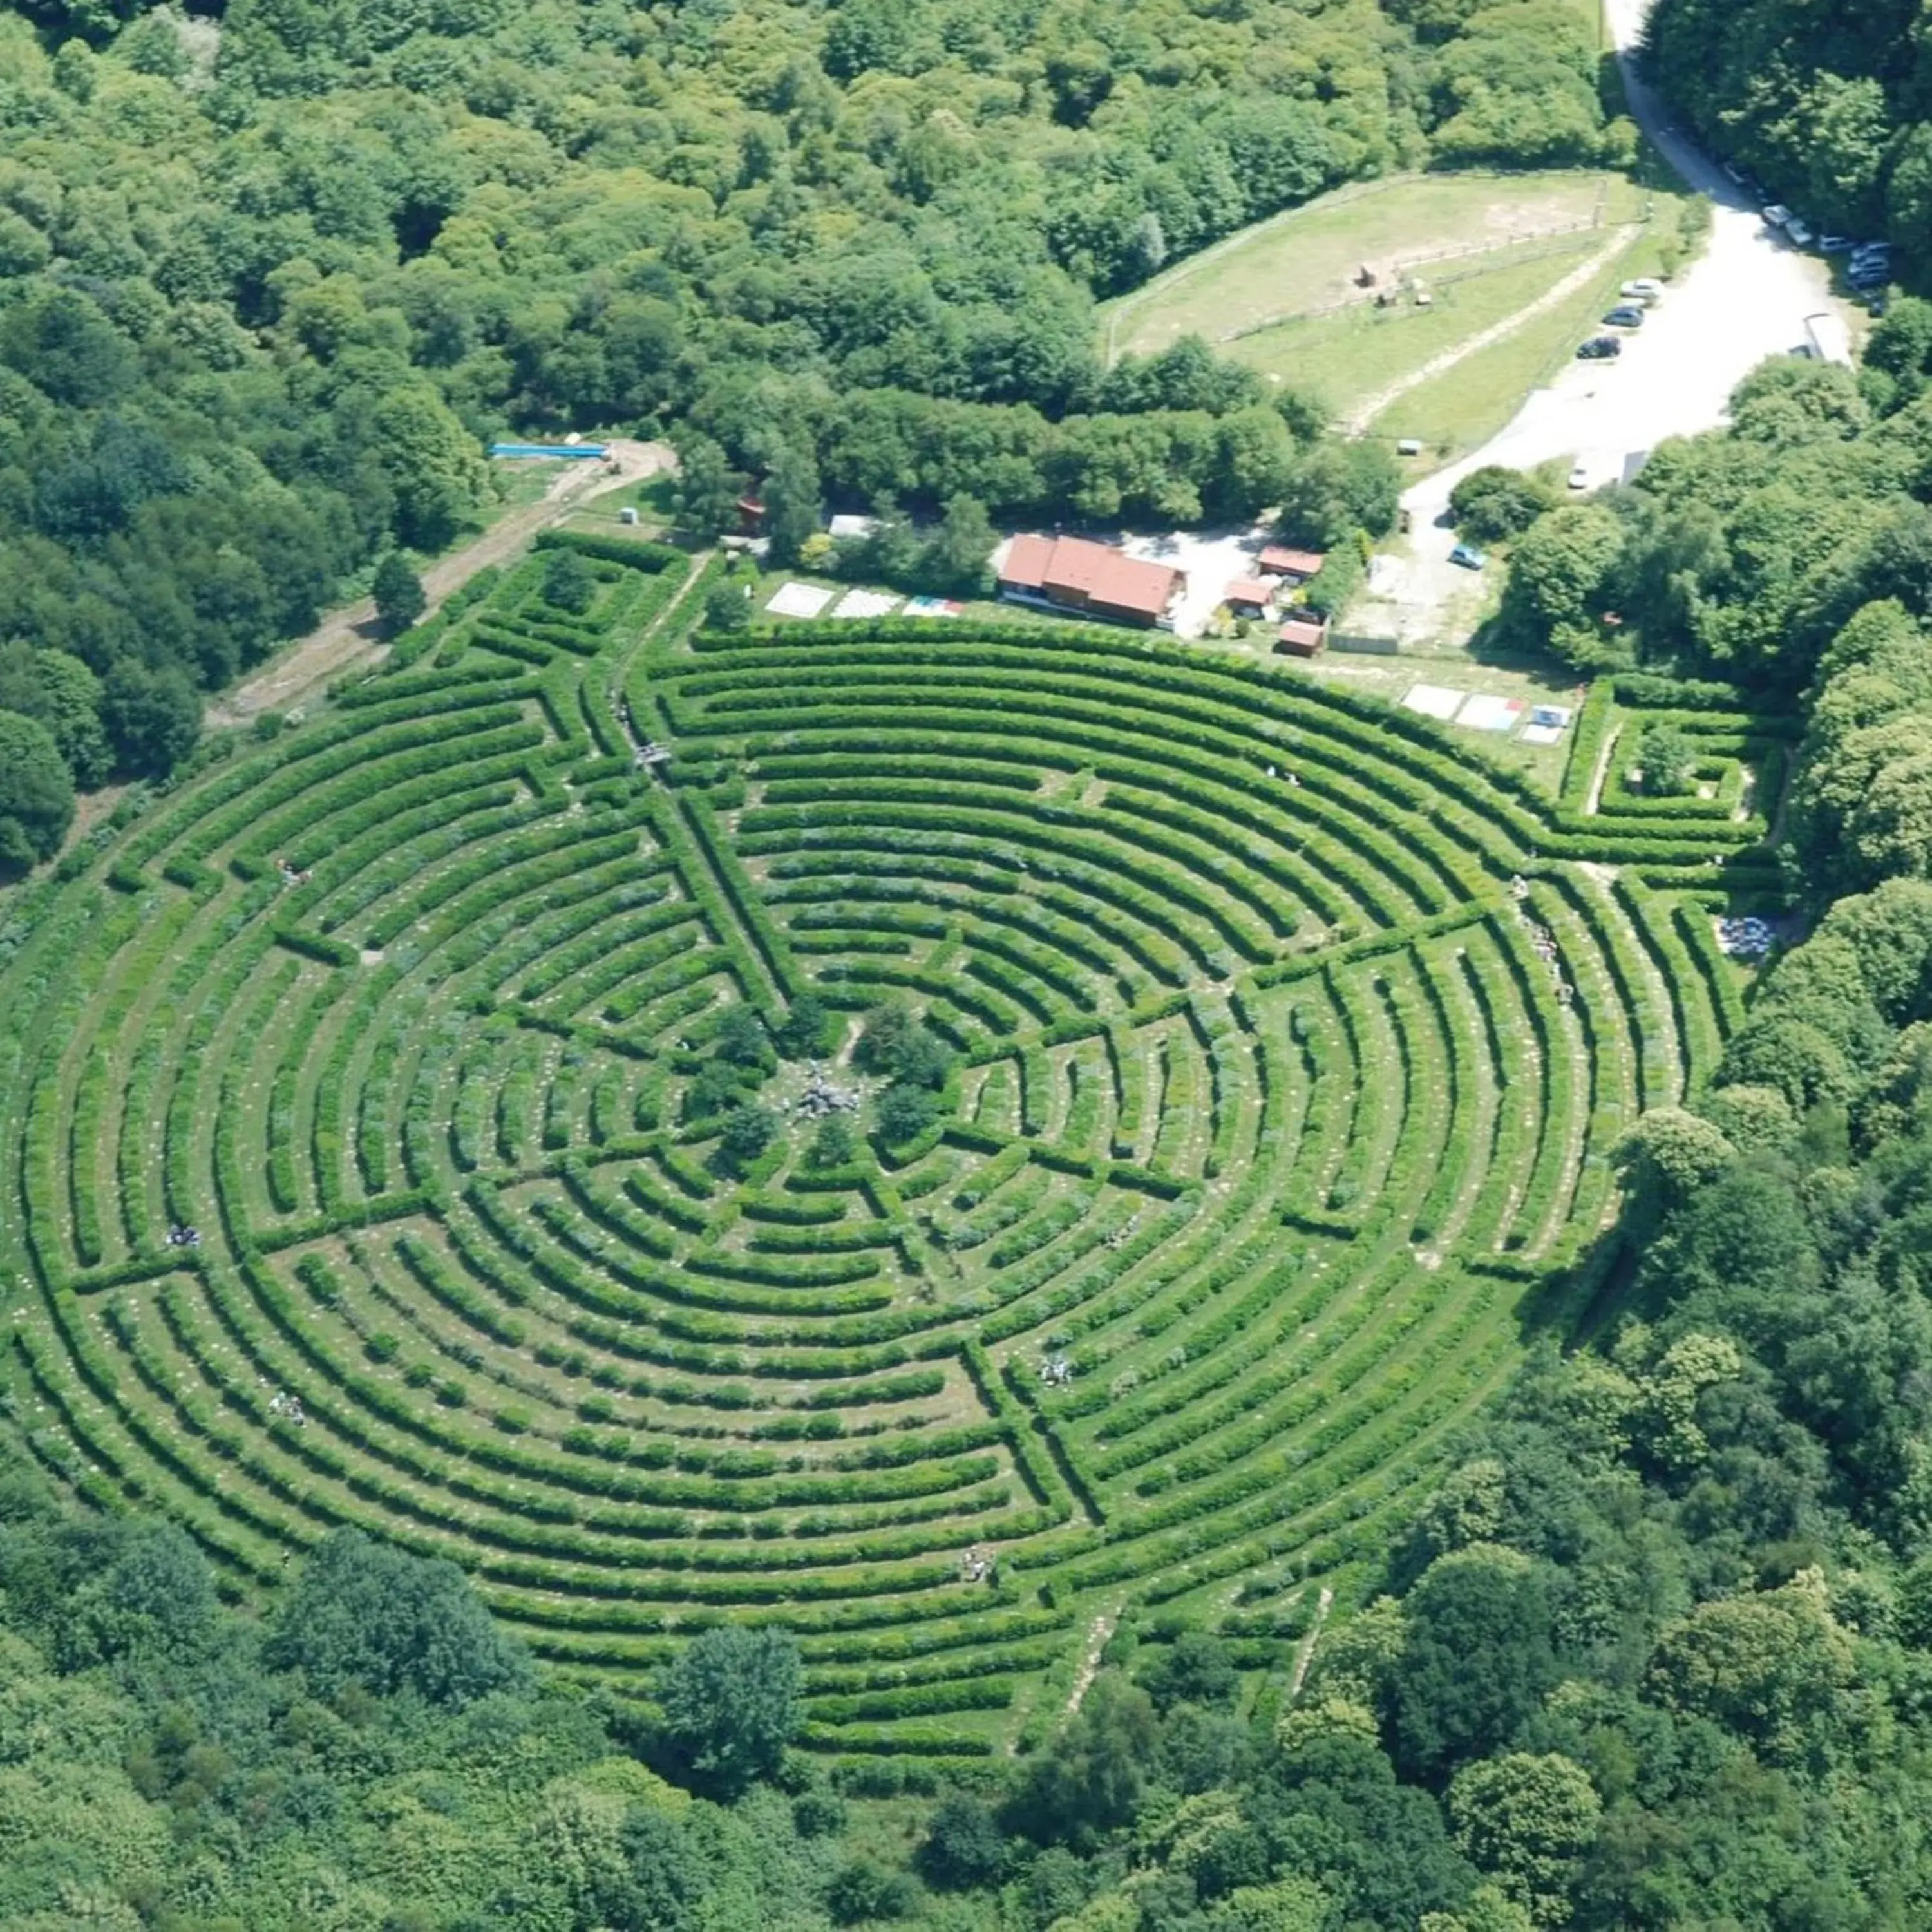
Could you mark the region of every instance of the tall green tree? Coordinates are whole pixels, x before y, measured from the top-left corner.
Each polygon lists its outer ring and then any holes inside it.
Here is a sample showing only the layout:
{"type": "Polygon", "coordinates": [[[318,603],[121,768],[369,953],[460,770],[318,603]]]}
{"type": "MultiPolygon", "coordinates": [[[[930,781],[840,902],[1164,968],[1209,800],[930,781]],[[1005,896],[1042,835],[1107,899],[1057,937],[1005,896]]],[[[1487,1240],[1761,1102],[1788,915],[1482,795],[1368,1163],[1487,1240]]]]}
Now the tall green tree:
{"type": "Polygon", "coordinates": [[[795,564],[805,541],[820,529],[822,518],[821,487],[817,462],[807,450],[788,447],[779,454],[762,487],[765,532],[770,541],[772,560],[782,565],[795,564]]]}
{"type": "Polygon", "coordinates": [[[136,661],[122,658],[112,667],[103,686],[102,718],[119,768],[133,776],[164,776],[173,770],[197,742],[201,728],[201,703],[184,673],[172,666],[152,672],[136,661]]]}
{"type": "Polygon", "coordinates": [[[678,440],[678,468],[672,492],[672,502],[680,526],[695,538],[707,542],[738,528],[738,503],[746,479],[733,468],[723,448],[712,437],[688,431],[678,440]]]}
{"type": "Polygon", "coordinates": [[[394,490],[394,532],[399,542],[424,554],[446,546],[464,524],[479,514],[493,494],[477,441],[434,388],[414,382],[391,392],[377,404],[370,416],[374,454],[394,490]]]}
{"type": "Polygon", "coordinates": [[[1085,1845],[1132,1819],[1150,1774],[1160,1725],[1151,1701],[1144,1690],[1109,1674],[1096,1678],[1078,1712],[1031,1760],[1012,1808],[1012,1822],[1039,1841],[1085,1845]]]}
{"type": "Polygon", "coordinates": [[[112,760],[100,716],[102,687],[90,666],[64,651],[51,649],[36,651],[22,639],[0,647],[0,708],[38,718],[50,732],[78,788],[85,790],[105,781],[112,760]]]}
{"type": "Polygon", "coordinates": [[[728,1797],[742,1792],[755,1780],[774,1774],[800,1720],[800,1658],[795,1640],[774,1628],[727,1625],[702,1632],[688,1642],[664,1674],[657,1692],[667,1732],[692,1770],[708,1785],[728,1797]]]}
{"type": "Polygon", "coordinates": [[[921,557],[921,574],[928,580],[925,586],[937,594],[964,598],[990,596],[992,587],[992,558],[999,539],[984,506],[971,496],[960,493],[947,500],[940,524],[921,557]]]}
{"type": "Polygon", "coordinates": [[[460,1707],[498,1691],[526,1690],[532,1678],[529,1658],[519,1643],[494,1625],[460,1570],[445,1559],[426,1561],[389,1548],[354,1530],[339,1530],[326,1537],[308,1558],[274,1625],[266,1654],[274,1667],[299,1671],[316,1696],[333,1697],[353,1685],[382,1696],[410,1691],[433,1705],[460,1707]]]}
{"type": "Polygon", "coordinates": [[[428,601],[422,580],[401,552],[392,550],[384,555],[375,572],[371,590],[379,622],[386,635],[394,636],[410,628],[422,615],[428,601]]]}
{"type": "Polygon", "coordinates": [[[16,712],[0,710],[0,872],[14,874],[55,854],[73,820],[76,806],[73,778],[52,735],[40,722],[16,712]]]}

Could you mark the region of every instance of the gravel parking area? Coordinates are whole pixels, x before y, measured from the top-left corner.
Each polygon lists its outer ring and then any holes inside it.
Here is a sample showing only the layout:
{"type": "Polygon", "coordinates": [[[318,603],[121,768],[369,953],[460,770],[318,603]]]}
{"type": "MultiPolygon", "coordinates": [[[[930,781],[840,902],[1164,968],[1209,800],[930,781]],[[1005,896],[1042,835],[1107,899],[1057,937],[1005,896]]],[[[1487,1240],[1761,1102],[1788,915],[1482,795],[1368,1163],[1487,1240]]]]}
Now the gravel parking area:
{"type": "Polygon", "coordinates": [[[1414,535],[1380,579],[1389,590],[1350,612],[1349,628],[1416,641],[1450,642],[1467,635],[1480,608],[1467,574],[1448,562],[1454,537],[1444,521],[1450,492],[1464,475],[1490,464],[1525,469],[1559,458],[1581,465],[1589,488],[1620,479],[1632,458],[1669,436],[1705,431],[1722,422],[1730,393],[1757,363],[1802,346],[1807,314],[1844,306],[1831,295],[1826,262],[1796,250],[1766,229],[1756,204],[1731,184],[1715,162],[1672,128],[1664,106],[1635,73],[1634,58],[1648,0],[1610,0],[1609,15],[1634,114],[1690,187],[1713,202],[1713,228],[1706,251],[1673,283],[1615,362],[1574,362],[1547,388],[1533,393],[1512,423],[1480,450],[1418,483],[1404,494],[1414,535]]]}

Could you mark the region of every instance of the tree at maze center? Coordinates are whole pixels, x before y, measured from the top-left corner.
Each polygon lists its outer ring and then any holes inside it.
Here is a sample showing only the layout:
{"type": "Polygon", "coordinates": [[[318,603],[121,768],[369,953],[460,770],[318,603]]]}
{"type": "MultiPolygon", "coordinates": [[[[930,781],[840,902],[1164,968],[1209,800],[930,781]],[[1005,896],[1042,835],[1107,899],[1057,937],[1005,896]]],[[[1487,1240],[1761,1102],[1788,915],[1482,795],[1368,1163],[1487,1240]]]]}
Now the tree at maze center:
{"type": "Polygon", "coordinates": [[[1124,1606],[1226,1606],[1283,1618],[1383,1544],[1519,1358],[1518,1304],[1560,1272],[1614,1201],[1610,1152],[1642,1107],[1674,1102],[1713,1060],[1732,1018],[1707,934],[1713,858],[1748,872],[1762,823],[1633,802],[1584,818],[1456,752],[1430,728],[1311,683],[1070,627],[843,626],[699,631],[713,579],[672,551],[557,539],[326,714],[160,802],[50,912],[0,982],[22,1054],[8,1093],[4,1260],[25,1282],[16,1344],[103,1498],[134,1496],[176,1516],[248,1588],[344,1521],[465,1567],[500,1617],[560,1670],[638,1695],[694,1629],[718,1620],[796,1633],[807,1744],[957,1760],[1052,1728],[1096,1618],[1124,1606]]]}

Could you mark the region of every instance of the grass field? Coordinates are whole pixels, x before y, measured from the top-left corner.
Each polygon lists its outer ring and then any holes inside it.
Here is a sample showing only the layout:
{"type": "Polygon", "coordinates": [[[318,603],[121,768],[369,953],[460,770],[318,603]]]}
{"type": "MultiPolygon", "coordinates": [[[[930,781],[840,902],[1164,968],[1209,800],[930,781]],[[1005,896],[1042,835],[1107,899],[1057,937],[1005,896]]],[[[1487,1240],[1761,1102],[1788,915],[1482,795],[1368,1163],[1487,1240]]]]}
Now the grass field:
{"type": "Polygon", "coordinates": [[[628,482],[597,492],[584,499],[563,520],[565,527],[585,532],[615,535],[634,527],[646,530],[661,530],[670,525],[674,514],[671,500],[676,478],[670,471],[662,471],[640,481],[628,482]],[[640,512],[638,526],[624,526],[618,514],[623,507],[634,507],[640,512]]]}
{"type": "Polygon", "coordinates": [[[671,550],[590,547],[597,601],[578,616],[546,604],[532,558],[308,724],[234,755],[149,808],[81,877],[41,893],[0,976],[0,1264],[10,1276],[10,1412],[40,1460],[94,1498],[170,1512],[215,1556],[237,1592],[272,1598],[286,1556],[347,1522],[462,1564],[500,1615],[564,1673],[635,1696],[683,1633],[722,1616],[783,1623],[801,1638],[810,1748],[954,1764],[1042,1737],[1062,1711],[1097,1616],[1185,1607],[1265,1665],[1302,1631],[1322,1579],[1352,1588],[1520,1358],[1526,1310],[1561,1323],[1568,1268],[1614,1207],[1612,1150],[1632,1118],[1709,1072],[1738,1008],[1708,917],[1724,891],[1764,874],[1730,775],[1763,736],[1753,720],[1700,713],[1712,801],[1581,802],[1610,717],[1588,706],[1554,802],[1329,675],[1322,680],[1130,634],[978,620],[691,634],[714,574],[671,550]],[[809,994],[830,1009],[823,1056],[879,1000],[909,1002],[951,1056],[929,1126],[892,1142],[866,1102],[848,1160],[814,1165],[804,1064],[771,1053],[736,1077],[778,1123],[766,1149],[727,1160],[712,1078],[741,1009],[772,1036],[809,994]],[[636,768],[638,738],[671,748],[668,778],[636,768]]]}
{"type": "Polygon", "coordinates": [[[1225,345],[1252,331],[1364,296],[1354,278],[1366,264],[1385,286],[1408,268],[1431,284],[1473,256],[1514,248],[1558,230],[1572,232],[1638,218],[1642,194],[1620,176],[1574,171],[1505,176],[1466,174],[1402,176],[1354,185],[1250,227],[1189,259],[1102,310],[1110,353],[1154,352],[1190,332],[1225,345]]]}
{"type": "MultiPolygon", "coordinates": [[[[1370,433],[1388,438],[1414,438],[1444,462],[1478,447],[1508,424],[1531,390],[1546,382],[1570,360],[1579,342],[1593,332],[1622,280],[1658,274],[1661,266],[1655,226],[1640,230],[1586,286],[1553,308],[1531,318],[1506,339],[1476,350],[1454,367],[1410,390],[1372,419],[1370,433]]],[[[1658,223],[1674,223],[1676,202],[1660,195],[1657,199],[1658,223]]]]}
{"type": "Polygon", "coordinates": [[[1676,234],[1678,200],[1614,176],[1576,172],[1513,177],[1423,176],[1358,185],[1243,232],[1114,304],[1103,315],[1110,349],[1149,352],[1192,329],[1268,379],[1318,396],[1338,422],[1384,437],[1419,440],[1438,460],[1450,460],[1494,434],[1592,330],[1620,280],[1660,270],[1664,237],[1676,234]],[[1358,268],[1367,264],[1384,288],[1402,262],[1430,294],[1426,307],[1404,296],[1380,308],[1352,284],[1358,268]],[[1426,263],[1420,257],[1450,248],[1467,251],[1426,263]],[[1564,288],[1598,257],[1600,272],[1564,288]]]}
{"type": "Polygon", "coordinates": [[[1450,274],[1430,284],[1430,306],[1403,302],[1383,310],[1369,304],[1279,323],[1227,344],[1224,352],[1267,376],[1320,397],[1336,417],[1347,419],[1364,400],[1478,334],[1520,313],[1603,249],[1606,238],[1600,231],[1588,230],[1577,235],[1505,249],[1453,266],[1450,274]]]}

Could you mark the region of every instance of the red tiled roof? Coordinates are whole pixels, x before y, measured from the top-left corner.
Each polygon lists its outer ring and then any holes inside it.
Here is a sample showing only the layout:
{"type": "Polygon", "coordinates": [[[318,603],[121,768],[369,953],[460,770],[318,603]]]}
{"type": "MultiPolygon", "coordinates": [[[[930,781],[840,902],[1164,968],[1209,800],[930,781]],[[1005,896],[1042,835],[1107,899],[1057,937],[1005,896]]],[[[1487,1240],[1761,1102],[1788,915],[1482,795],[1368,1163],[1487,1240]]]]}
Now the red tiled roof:
{"type": "Polygon", "coordinates": [[[1277,635],[1280,648],[1310,656],[1319,650],[1325,642],[1327,628],[1325,623],[1305,620],[1292,620],[1282,624],[1277,635]]]}
{"type": "Polygon", "coordinates": [[[1015,538],[998,574],[1001,584],[1039,592],[1058,599],[1156,620],[1164,614],[1182,575],[1172,566],[1133,559],[1113,548],[1083,539],[1022,536],[1015,538]]]}
{"type": "Polygon", "coordinates": [[[1230,603],[1244,603],[1264,606],[1273,600],[1276,587],[1263,579],[1250,578],[1236,579],[1228,586],[1224,600],[1230,603]]]}
{"type": "Polygon", "coordinates": [[[1270,545],[1262,550],[1258,561],[1262,572],[1311,577],[1321,569],[1325,560],[1324,554],[1288,547],[1270,545]]]}
{"type": "Polygon", "coordinates": [[[1049,560],[1055,548],[1054,541],[1041,536],[1024,534],[1015,537],[998,574],[1000,582],[1037,592],[1042,587],[1049,560]]]}

